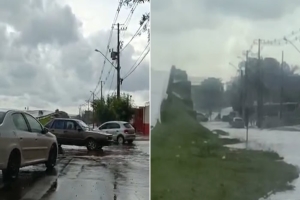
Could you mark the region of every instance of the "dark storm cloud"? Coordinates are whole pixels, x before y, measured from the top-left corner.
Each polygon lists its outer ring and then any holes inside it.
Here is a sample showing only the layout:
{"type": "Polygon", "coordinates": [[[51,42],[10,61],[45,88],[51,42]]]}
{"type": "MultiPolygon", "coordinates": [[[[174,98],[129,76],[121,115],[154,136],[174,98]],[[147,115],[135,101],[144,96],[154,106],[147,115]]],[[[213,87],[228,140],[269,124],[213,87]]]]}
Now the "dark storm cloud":
{"type": "Polygon", "coordinates": [[[166,3],[166,1],[154,0],[151,3],[151,13],[152,11],[151,25],[153,32],[159,32],[165,34],[179,34],[182,32],[198,29],[215,29],[222,25],[224,21],[224,17],[232,17],[243,18],[249,20],[276,20],[294,12],[300,5],[300,1],[296,0],[251,0],[253,1],[245,0],[189,0],[188,2],[183,0],[171,0],[166,3]]]}
{"type": "Polygon", "coordinates": [[[212,14],[216,13],[220,13],[224,15],[228,15],[240,17],[245,18],[252,20],[278,19],[282,17],[295,11],[300,4],[300,1],[296,0],[256,0],[249,1],[247,0],[203,0],[198,2],[203,4],[206,9],[212,12],[212,14]]]}
{"type": "Polygon", "coordinates": [[[80,37],[80,33],[79,28],[81,25],[74,14],[69,6],[59,6],[55,1],[45,0],[0,0],[0,22],[8,24],[21,34],[18,40],[18,44],[25,45],[35,46],[39,44],[56,44],[63,45],[75,41],[80,37]]]}
{"type": "MultiPolygon", "coordinates": [[[[61,106],[77,106],[90,96],[90,91],[94,89],[101,72],[104,58],[101,54],[95,52],[94,49],[97,48],[105,53],[109,31],[100,31],[86,38],[81,35],[81,24],[68,6],[61,6],[54,1],[47,0],[43,1],[35,0],[0,0],[0,68],[1,72],[0,76],[0,95],[23,98],[31,102],[29,106],[41,107],[53,104],[61,106]],[[16,31],[8,35],[8,27],[12,28],[16,31]]],[[[143,63],[124,83],[123,89],[131,92],[136,90],[149,89],[148,76],[149,67],[148,63],[143,63]]],[[[121,56],[122,73],[128,71],[135,61],[131,58],[135,52],[130,44],[121,56]]],[[[112,78],[111,66],[107,63],[103,71],[103,80],[106,80],[108,86],[112,78]]],[[[111,44],[112,48],[116,49],[116,38],[114,34],[111,44]]],[[[109,89],[107,86],[103,89],[109,89]]]]}

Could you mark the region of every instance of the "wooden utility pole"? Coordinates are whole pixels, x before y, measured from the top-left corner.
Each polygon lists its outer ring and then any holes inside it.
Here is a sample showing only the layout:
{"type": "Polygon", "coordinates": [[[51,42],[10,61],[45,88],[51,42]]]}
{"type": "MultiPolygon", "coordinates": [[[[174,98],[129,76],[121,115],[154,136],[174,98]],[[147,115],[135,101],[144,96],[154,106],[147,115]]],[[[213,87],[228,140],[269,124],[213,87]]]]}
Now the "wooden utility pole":
{"type": "Polygon", "coordinates": [[[246,127],[246,148],[248,148],[248,135],[249,119],[249,110],[248,89],[248,57],[249,51],[246,51],[246,56],[245,67],[244,84],[244,115],[244,119],[246,127]]]}
{"type": "Polygon", "coordinates": [[[241,83],[240,88],[240,97],[241,113],[242,115],[240,116],[244,116],[244,75],[242,67],[239,68],[240,72],[241,83]]]}
{"type": "Polygon", "coordinates": [[[282,51],[282,55],[281,66],[281,82],[280,97],[280,107],[279,118],[282,119],[283,99],[283,93],[284,77],[284,69],[283,71],[284,63],[284,51],[282,51]]]}
{"type": "Polygon", "coordinates": [[[100,95],[102,101],[103,98],[103,82],[105,81],[101,81],[100,84],[101,88],[100,89],[100,95]]]}
{"type": "Polygon", "coordinates": [[[95,101],[94,103],[95,97],[95,93],[91,91],[92,95],[93,111],[93,113],[92,117],[93,117],[92,121],[93,125],[93,129],[94,129],[95,119],[95,103],[94,105],[95,101]]]}
{"type": "Polygon", "coordinates": [[[88,112],[89,110],[89,104],[90,104],[89,100],[86,100],[86,101],[88,108],[88,112]]]}
{"type": "Polygon", "coordinates": [[[120,98],[120,83],[121,85],[120,71],[121,67],[120,66],[120,25],[118,22],[117,27],[117,68],[116,66],[117,74],[117,97],[120,98]]]}
{"type": "Polygon", "coordinates": [[[257,70],[257,74],[258,82],[257,80],[258,85],[257,90],[257,124],[258,128],[261,128],[262,124],[262,95],[263,85],[262,74],[262,70],[260,64],[261,64],[260,50],[261,39],[259,39],[258,42],[258,57],[257,70]]]}

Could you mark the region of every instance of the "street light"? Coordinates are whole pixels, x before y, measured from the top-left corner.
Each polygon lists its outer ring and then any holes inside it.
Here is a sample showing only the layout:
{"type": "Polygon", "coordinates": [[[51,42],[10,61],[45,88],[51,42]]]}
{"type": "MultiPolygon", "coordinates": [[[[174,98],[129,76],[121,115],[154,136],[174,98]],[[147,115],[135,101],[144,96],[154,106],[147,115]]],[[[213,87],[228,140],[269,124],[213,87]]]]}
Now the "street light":
{"type": "Polygon", "coordinates": [[[114,68],[116,68],[112,62],[99,50],[97,49],[95,49],[95,51],[101,54],[114,68]]]}

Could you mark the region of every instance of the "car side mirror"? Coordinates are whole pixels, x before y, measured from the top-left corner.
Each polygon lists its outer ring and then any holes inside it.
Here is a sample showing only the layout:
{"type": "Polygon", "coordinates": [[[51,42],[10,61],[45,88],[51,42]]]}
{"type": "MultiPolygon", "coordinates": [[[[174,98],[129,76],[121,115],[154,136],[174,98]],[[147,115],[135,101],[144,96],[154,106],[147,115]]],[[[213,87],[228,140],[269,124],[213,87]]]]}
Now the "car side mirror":
{"type": "Polygon", "coordinates": [[[49,131],[45,126],[42,131],[42,134],[45,134],[49,132],[49,131]]]}
{"type": "Polygon", "coordinates": [[[79,132],[83,131],[83,129],[81,128],[77,128],[78,133],[79,132]]]}

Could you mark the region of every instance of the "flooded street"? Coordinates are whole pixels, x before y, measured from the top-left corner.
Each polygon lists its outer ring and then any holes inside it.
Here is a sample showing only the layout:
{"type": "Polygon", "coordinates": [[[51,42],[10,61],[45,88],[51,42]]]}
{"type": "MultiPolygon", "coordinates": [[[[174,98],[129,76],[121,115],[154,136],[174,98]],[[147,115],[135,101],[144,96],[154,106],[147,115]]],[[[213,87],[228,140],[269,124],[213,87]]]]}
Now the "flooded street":
{"type": "MultiPolygon", "coordinates": [[[[285,162],[290,163],[299,167],[300,165],[300,158],[299,154],[300,146],[299,148],[300,140],[300,136],[299,132],[293,131],[273,130],[251,128],[249,131],[249,138],[248,147],[249,149],[262,150],[273,151],[277,152],[281,156],[283,156],[285,162]]],[[[219,129],[229,133],[229,137],[241,139],[242,143],[237,144],[228,146],[234,148],[245,148],[246,144],[244,143],[246,135],[245,129],[239,129],[231,128],[228,123],[220,122],[209,122],[207,123],[202,123],[205,127],[211,130],[219,129]]],[[[282,199],[291,200],[298,200],[300,195],[300,179],[298,178],[291,183],[295,188],[291,190],[276,193],[264,200],[284,200],[282,199]]]]}
{"type": "MultiPolygon", "coordinates": [[[[58,163],[56,169],[51,172],[46,172],[44,166],[26,167],[21,170],[19,179],[13,183],[2,184],[1,179],[0,200],[81,200],[85,199],[122,200],[130,200],[149,199],[149,141],[137,141],[132,145],[126,145],[106,147],[100,152],[88,152],[85,148],[69,146],[63,146],[65,154],[59,155],[58,163]]],[[[2,180],[2,174],[0,177],[2,180]]]]}

